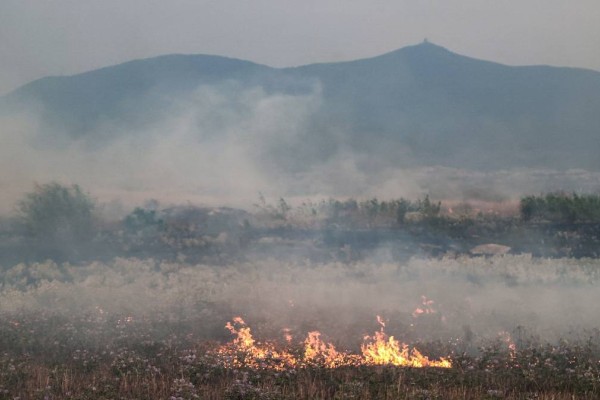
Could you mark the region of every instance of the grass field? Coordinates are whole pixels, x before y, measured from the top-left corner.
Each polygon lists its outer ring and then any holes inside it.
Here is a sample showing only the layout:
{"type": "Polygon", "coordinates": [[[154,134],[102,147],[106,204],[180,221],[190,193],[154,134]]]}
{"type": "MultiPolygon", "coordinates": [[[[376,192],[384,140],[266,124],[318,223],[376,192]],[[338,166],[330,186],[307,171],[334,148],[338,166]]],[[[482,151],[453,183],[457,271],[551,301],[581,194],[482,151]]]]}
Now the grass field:
{"type": "Polygon", "coordinates": [[[596,312],[600,299],[600,261],[589,259],[539,259],[528,256],[505,256],[490,258],[413,259],[403,264],[368,263],[284,263],[274,260],[218,266],[125,259],[81,265],[46,263],[14,266],[3,273],[0,295],[0,399],[297,399],[459,399],[468,398],[563,399],[600,397],[600,313],[596,312]],[[432,360],[448,359],[452,368],[402,367],[371,362],[330,365],[324,359],[330,346],[346,357],[361,357],[366,336],[382,331],[377,315],[385,325],[385,333],[432,360]],[[251,347],[241,345],[225,326],[239,315],[248,325],[232,324],[234,333],[249,327],[255,341],[251,347]],[[305,351],[307,334],[318,330],[325,351],[313,358],[305,351]],[[281,353],[292,356],[295,363],[281,364],[281,353]],[[259,357],[254,348],[271,349],[259,357]]]}

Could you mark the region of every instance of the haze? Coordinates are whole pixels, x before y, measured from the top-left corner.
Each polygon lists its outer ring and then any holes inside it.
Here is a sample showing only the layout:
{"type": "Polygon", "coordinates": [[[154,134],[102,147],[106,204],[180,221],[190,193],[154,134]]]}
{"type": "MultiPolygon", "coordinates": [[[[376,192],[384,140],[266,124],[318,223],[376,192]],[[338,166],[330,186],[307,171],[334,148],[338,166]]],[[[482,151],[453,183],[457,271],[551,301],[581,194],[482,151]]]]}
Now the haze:
{"type": "Polygon", "coordinates": [[[543,64],[580,67],[600,70],[600,3],[594,0],[571,2],[560,0],[497,1],[465,0],[426,1],[384,0],[373,2],[348,0],[298,1],[255,0],[251,1],[202,1],[182,0],[165,2],[136,0],[83,2],[74,0],[35,1],[29,0],[3,0],[0,4],[0,95],[32,80],[49,75],[67,75],[135,59],[170,53],[202,53],[223,55],[250,60],[273,66],[288,66],[320,62],[356,59],[376,55],[427,39],[463,54],[514,65],[543,64]]]}

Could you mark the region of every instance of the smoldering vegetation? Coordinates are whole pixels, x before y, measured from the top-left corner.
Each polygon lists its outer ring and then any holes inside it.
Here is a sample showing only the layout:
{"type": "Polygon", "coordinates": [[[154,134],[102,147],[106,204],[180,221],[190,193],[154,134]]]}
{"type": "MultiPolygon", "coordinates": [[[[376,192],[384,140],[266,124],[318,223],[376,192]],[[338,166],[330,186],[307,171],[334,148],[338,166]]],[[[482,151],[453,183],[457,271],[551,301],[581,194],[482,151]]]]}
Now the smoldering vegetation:
{"type": "Polygon", "coordinates": [[[4,272],[0,294],[1,388],[3,397],[96,398],[170,397],[193,398],[360,398],[444,398],[485,397],[530,398],[595,397],[600,389],[600,321],[594,305],[599,301],[600,267],[597,259],[548,259],[507,255],[490,258],[476,257],[413,259],[405,263],[358,262],[354,263],[284,263],[274,260],[213,266],[131,259],[75,265],[52,263],[19,264],[4,272]],[[291,346],[300,348],[307,332],[317,330],[337,348],[356,352],[364,335],[378,330],[377,314],[386,322],[386,332],[431,357],[448,357],[454,365],[449,371],[398,369],[394,367],[330,370],[325,368],[278,371],[269,370],[268,362],[261,368],[223,368],[210,352],[233,337],[223,326],[235,316],[242,316],[252,329],[256,340],[285,344],[284,333],[292,334],[291,346]]]}

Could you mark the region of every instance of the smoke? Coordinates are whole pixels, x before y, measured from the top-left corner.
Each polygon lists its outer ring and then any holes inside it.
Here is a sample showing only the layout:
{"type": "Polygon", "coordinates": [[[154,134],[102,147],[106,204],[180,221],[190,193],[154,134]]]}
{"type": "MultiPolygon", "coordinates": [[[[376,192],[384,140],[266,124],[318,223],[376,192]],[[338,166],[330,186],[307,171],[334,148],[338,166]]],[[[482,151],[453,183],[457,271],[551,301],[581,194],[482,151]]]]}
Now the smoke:
{"type": "Polygon", "coordinates": [[[474,350],[482,341],[497,338],[499,332],[519,332],[527,338],[551,342],[561,339],[585,340],[587,335],[600,325],[598,314],[593,305],[599,302],[597,260],[535,259],[528,256],[503,256],[492,258],[467,258],[430,260],[414,259],[402,264],[378,263],[366,261],[355,263],[283,263],[279,261],[263,260],[259,263],[236,263],[225,266],[192,265],[180,263],[117,259],[112,262],[74,266],[49,263],[16,266],[6,271],[0,295],[0,313],[48,313],[70,315],[96,315],[99,309],[113,316],[128,315],[137,321],[161,319],[167,314],[173,322],[195,321],[187,329],[201,335],[201,339],[228,338],[222,326],[229,319],[239,314],[265,338],[278,338],[285,326],[301,340],[307,332],[315,329],[347,347],[356,346],[364,334],[377,329],[376,314],[389,321],[388,331],[409,342],[459,339],[474,350]],[[414,312],[425,307],[429,312],[414,312]]]}
{"type": "MultiPolygon", "coordinates": [[[[523,194],[557,190],[588,192],[596,190],[600,181],[600,174],[581,170],[559,171],[524,169],[484,172],[436,166],[399,168],[379,163],[370,155],[348,147],[344,140],[342,123],[333,123],[327,126],[317,123],[323,96],[321,86],[316,82],[304,93],[285,94],[269,92],[262,87],[245,87],[231,80],[220,84],[200,86],[186,95],[178,95],[174,99],[164,93],[161,110],[149,103],[143,114],[131,117],[143,123],[127,124],[106,120],[96,124],[94,130],[74,137],[49,127],[38,113],[0,115],[0,126],[3,143],[0,153],[0,183],[4,193],[0,206],[0,212],[9,213],[17,200],[37,182],[58,181],[65,184],[78,183],[103,203],[119,201],[127,206],[138,205],[151,198],[166,203],[198,203],[247,207],[257,199],[259,191],[269,197],[285,197],[291,201],[325,197],[389,198],[400,197],[415,198],[427,194],[436,199],[500,201],[511,200],[523,194]]],[[[409,153],[408,149],[394,149],[398,154],[409,153]]]]}
{"type": "Polygon", "coordinates": [[[5,145],[2,149],[0,183],[11,192],[4,209],[35,181],[55,180],[80,184],[95,195],[105,199],[118,196],[127,202],[138,202],[148,198],[155,198],[175,202],[196,201],[243,204],[255,200],[259,191],[279,193],[284,189],[274,184],[271,178],[277,178],[277,171],[267,171],[260,161],[276,144],[284,145],[290,136],[298,133],[307,115],[319,100],[319,91],[303,96],[268,95],[260,87],[242,91],[225,86],[219,87],[200,87],[186,98],[178,100],[169,111],[162,111],[167,117],[140,130],[126,131],[107,122],[98,130],[78,138],[69,138],[60,132],[46,132],[36,116],[4,117],[1,122],[5,145]],[[40,145],[42,136],[54,138],[53,143],[40,145]]]}

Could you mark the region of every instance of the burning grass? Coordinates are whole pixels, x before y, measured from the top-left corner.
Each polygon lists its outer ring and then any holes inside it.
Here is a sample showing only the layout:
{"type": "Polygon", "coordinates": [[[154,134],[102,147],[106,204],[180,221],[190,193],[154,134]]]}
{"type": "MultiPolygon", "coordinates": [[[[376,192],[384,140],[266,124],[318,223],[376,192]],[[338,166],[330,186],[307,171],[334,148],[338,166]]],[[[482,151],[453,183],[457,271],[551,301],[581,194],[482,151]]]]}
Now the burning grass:
{"type": "Polygon", "coordinates": [[[0,399],[114,399],[118,398],[211,399],[375,399],[428,399],[501,398],[531,399],[599,398],[600,392],[600,319],[594,306],[600,301],[598,260],[547,260],[518,256],[490,258],[413,260],[406,264],[283,264],[273,261],[224,267],[161,263],[150,260],[125,260],[76,266],[49,263],[17,266],[4,272],[0,294],[0,399]]]}
{"type": "MultiPolygon", "coordinates": [[[[328,365],[320,361],[321,350],[315,358],[303,351],[290,349],[288,354],[304,359],[303,367],[292,363],[274,352],[248,360],[248,349],[200,339],[194,335],[185,334],[171,321],[131,321],[123,328],[116,317],[91,323],[89,318],[56,319],[49,315],[40,314],[0,325],[4,343],[0,361],[0,398],[5,399],[64,399],[162,398],[167,399],[295,399],[299,398],[356,399],[388,398],[393,399],[431,399],[494,398],[537,399],[596,398],[600,392],[600,373],[597,342],[544,344],[524,341],[511,351],[502,337],[487,341],[473,354],[460,353],[456,346],[446,343],[443,348],[451,353],[452,368],[419,368],[388,365],[328,365]],[[88,343],[76,339],[80,335],[91,336],[88,343]],[[11,336],[13,345],[4,347],[11,336]],[[23,333],[17,334],[16,322],[23,333]],[[156,329],[161,324],[163,331],[156,329]]],[[[423,351],[434,351],[438,345],[425,343],[423,351]]]]}
{"type": "MultiPolygon", "coordinates": [[[[275,342],[258,343],[253,337],[250,329],[241,317],[234,318],[234,324],[228,322],[226,327],[235,337],[232,342],[220,347],[212,353],[216,356],[216,362],[221,364],[226,368],[272,369],[278,371],[282,371],[290,369],[311,367],[324,368],[356,367],[381,365],[419,368],[428,367],[451,368],[452,364],[448,359],[432,360],[422,354],[416,348],[410,349],[408,345],[400,342],[385,333],[385,323],[381,317],[377,316],[381,329],[372,336],[366,335],[361,346],[361,354],[352,354],[348,352],[337,350],[333,344],[322,340],[320,332],[316,331],[309,332],[299,348],[295,350],[288,348],[279,349],[275,342]]],[[[292,340],[290,336],[287,345],[291,344],[292,340]]]]}

